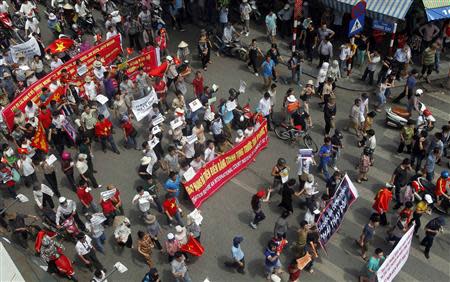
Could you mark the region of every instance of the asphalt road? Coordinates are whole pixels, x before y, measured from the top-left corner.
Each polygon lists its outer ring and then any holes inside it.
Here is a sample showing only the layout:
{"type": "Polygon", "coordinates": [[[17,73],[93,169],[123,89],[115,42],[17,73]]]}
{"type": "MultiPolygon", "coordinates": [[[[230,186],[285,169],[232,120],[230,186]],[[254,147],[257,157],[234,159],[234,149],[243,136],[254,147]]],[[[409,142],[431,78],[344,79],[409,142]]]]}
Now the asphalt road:
{"type": "MultiPolygon", "coordinates": [[[[248,226],[252,216],[250,205],[250,196],[260,188],[269,186],[271,168],[279,157],[285,157],[294,174],[297,169],[295,163],[298,146],[290,145],[276,138],[274,134],[270,133],[269,146],[259,154],[255,162],[224,186],[200,207],[205,220],[202,226],[202,243],[206,251],[202,257],[193,259],[188,266],[193,281],[203,281],[206,277],[211,281],[264,281],[264,248],[271,237],[275,221],[280,214],[278,194],[273,196],[270,203],[263,206],[267,217],[255,231],[248,226]],[[247,275],[242,275],[224,267],[224,262],[229,259],[232,238],[238,234],[244,236],[243,248],[247,264],[247,275]]],[[[322,250],[313,274],[303,273],[301,279],[309,281],[355,281],[364,265],[354,242],[371,213],[373,198],[379,187],[388,180],[393,170],[406,155],[394,154],[398,143],[399,131],[384,126],[384,114],[379,114],[374,123],[378,144],[375,156],[375,166],[370,169],[369,180],[362,185],[356,184],[360,197],[349,210],[339,231],[326,246],[327,255],[322,250]]],[[[138,217],[138,210],[130,203],[137,185],[142,183],[136,172],[141,154],[134,150],[126,150],[120,145],[121,155],[101,152],[99,144],[94,144],[94,167],[99,171],[96,176],[100,184],[114,184],[120,189],[126,214],[132,222],[133,240],[137,241],[136,231],[145,229],[143,223],[138,217]]],[[[448,281],[450,277],[449,258],[450,235],[447,231],[436,238],[429,261],[423,256],[418,239],[414,239],[409,259],[395,281],[448,281]]],[[[242,103],[248,100],[254,106],[262,96],[262,78],[251,74],[244,63],[235,59],[212,56],[212,63],[204,74],[207,86],[215,83],[220,86],[218,97],[227,97],[229,87],[239,87],[239,80],[245,80],[248,85],[247,92],[239,98],[242,103]]],[[[140,281],[148,269],[136,250],[118,250],[112,234],[113,230],[107,229],[106,255],[97,255],[109,271],[116,261],[120,261],[130,269],[124,274],[115,273],[108,281],[140,281]]],[[[450,120],[448,93],[436,86],[427,86],[424,103],[431,106],[439,127],[450,120]]],[[[354,169],[362,149],[357,148],[355,135],[344,133],[344,148],[338,166],[353,178],[357,175],[354,169]]],[[[337,128],[342,129],[346,123],[351,103],[360,93],[337,89],[337,128]]],[[[31,262],[31,268],[25,264],[33,261],[32,252],[28,250],[25,258],[15,251],[15,262],[28,271],[21,272],[28,281],[51,281],[48,277],[31,262]]],[[[173,51],[181,39],[190,43],[191,51],[196,54],[195,41],[198,35],[197,28],[187,25],[187,32],[169,31],[171,37],[170,50],[173,51]]],[[[312,135],[317,144],[322,144],[324,122],[319,108],[316,104],[317,98],[312,99],[312,115],[314,126],[312,135]]],[[[166,256],[155,251],[153,257],[163,281],[173,281],[166,256]]],[[[296,208],[289,220],[292,227],[287,239],[292,242],[296,239],[295,231],[305,211],[296,208]]],[[[378,228],[373,245],[388,251],[391,247],[384,241],[386,228],[378,228]]],[[[68,187],[59,170],[57,174],[63,196],[76,200],[76,196],[68,187]]],[[[14,206],[13,211],[27,213],[37,213],[32,200],[27,203],[14,206]]],[[[76,272],[81,281],[89,281],[91,273],[76,262],[76,272]]],[[[295,86],[279,84],[275,111],[280,111],[281,99],[288,87],[295,86]]],[[[155,214],[167,233],[174,231],[166,225],[164,217],[155,210],[155,214]]],[[[291,252],[288,247],[281,259],[284,268],[288,264],[291,252]]],[[[67,256],[75,257],[73,244],[65,242],[67,256]]],[[[266,39],[262,33],[253,30],[249,38],[256,37],[262,42],[266,39]]],[[[21,186],[19,191],[32,199],[31,190],[21,186]]],[[[122,145],[122,134],[115,133],[115,142],[122,145]]],[[[316,177],[319,182],[319,191],[326,190],[321,177],[316,177]]],[[[140,130],[138,139],[141,144],[145,140],[144,130],[140,130]]],[[[195,56],[192,64],[195,69],[200,68],[200,63],[195,56]]],[[[288,70],[283,66],[279,72],[284,76],[288,76],[288,70]]],[[[167,176],[161,173],[157,176],[160,182],[164,182],[167,176]]],[[[48,39],[49,33],[43,27],[43,37],[48,39]]],[[[184,201],[185,209],[191,210],[192,206],[184,201]]],[[[99,199],[99,191],[94,190],[95,198],[99,199]]],[[[43,176],[39,172],[38,179],[43,181],[43,176]]],[[[310,77],[302,77],[303,84],[310,77]]],[[[267,49],[268,44],[264,43],[263,50],[267,49]]],[[[146,129],[146,124],[141,124],[141,128],[146,129]]],[[[192,97],[192,89],[187,96],[192,97]]],[[[371,95],[371,102],[375,100],[371,95]]]]}

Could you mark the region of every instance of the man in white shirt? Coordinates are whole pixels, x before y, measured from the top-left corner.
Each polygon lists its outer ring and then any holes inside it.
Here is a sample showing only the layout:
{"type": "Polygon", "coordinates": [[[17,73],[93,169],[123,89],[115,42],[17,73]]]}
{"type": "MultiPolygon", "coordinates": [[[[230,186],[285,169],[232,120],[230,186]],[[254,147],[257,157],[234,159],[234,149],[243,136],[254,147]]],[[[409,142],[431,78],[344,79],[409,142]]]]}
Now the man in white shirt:
{"type": "Polygon", "coordinates": [[[87,161],[87,155],[85,154],[78,154],[78,159],[76,163],[76,167],[79,173],[81,178],[90,183],[91,183],[94,188],[101,188],[102,186],[103,185],[99,185],[91,170],[89,168],[87,161]]]}
{"type": "Polygon", "coordinates": [[[243,35],[244,33],[246,37],[247,36],[249,35],[250,12],[251,14],[252,10],[252,9],[249,3],[248,4],[248,0],[243,0],[241,4],[240,5],[240,11],[241,19],[244,23],[243,35]]]}
{"type": "Polygon", "coordinates": [[[109,26],[108,28],[108,32],[106,34],[106,40],[107,40],[118,34],[117,31],[114,26],[109,26]]]}
{"type": "Polygon", "coordinates": [[[76,204],[73,200],[67,199],[64,197],[59,197],[59,206],[57,207],[56,214],[56,219],[57,229],[61,228],[61,225],[63,221],[71,216],[73,216],[74,219],[76,223],[81,230],[85,230],[86,229],[84,224],[81,220],[76,209],[76,204]]]}
{"type": "Polygon", "coordinates": [[[190,162],[190,166],[194,169],[195,172],[199,171],[205,164],[205,161],[202,160],[202,156],[201,154],[197,154],[193,157],[195,158],[190,162]]]}
{"type": "Polygon", "coordinates": [[[216,155],[214,142],[212,140],[208,140],[207,143],[207,148],[205,149],[204,156],[205,162],[207,163],[215,159],[216,155]]]}
{"type": "Polygon", "coordinates": [[[57,55],[53,55],[52,58],[52,60],[50,64],[51,70],[54,70],[63,65],[63,64],[62,60],[57,57],[57,55]]]}
{"type": "Polygon", "coordinates": [[[85,81],[84,88],[86,96],[92,101],[95,101],[97,94],[97,87],[90,76],[86,76],[85,81]]]}
{"type": "Polygon", "coordinates": [[[369,77],[369,84],[371,85],[373,84],[373,80],[374,74],[378,64],[381,60],[381,58],[377,51],[376,50],[372,53],[367,53],[368,60],[368,64],[366,68],[362,77],[362,80],[365,81],[367,77],[368,75],[369,77]]]}
{"type": "Polygon", "coordinates": [[[0,13],[8,13],[9,6],[7,2],[6,1],[2,1],[1,3],[0,1],[0,13]]]}
{"type": "MultiPolygon", "coordinates": [[[[54,209],[54,203],[52,199],[52,197],[54,194],[52,190],[48,187],[47,186],[45,190],[42,190],[41,186],[37,185],[33,185],[33,196],[36,203],[39,209],[47,208],[54,209]]],[[[46,184],[41,184],[44,185],[46,184]]]]}
{"type": "Polygon", "coordinates": [[[264,92],[264,97],[260,99],[258,107],[259,112],[267,119],[267,124],[269,132],[271,129],[271,121],[272,105],[270,95],[267,91],[265,94],[264,92]]]}
{"type": "Polygon", "coordinates": [[[225,44],[232,42],[234,37],[232,36],[234,35],[238,35],[237,31],[235,29],[231,23],[232,22],[228,22],[224,29],[223,34],[222,40],[223,40],[225,44]]]}
{"type": "Polygon", "coordinates": [[[76,251],[78,256],[83,263],[92,271],[95,269],[103,270],[104,271],[105,270],[103,266],[98,259],[95,252],[96,250],[92,243],[92,239],[87,235],[82,232],[77,235],[77,242],[75,246],[76,251]]]}
{"type": "Polygon", "coordinates": [[[134,205],[138,205],[139,210],[143,213],[144,216],[149,213],[151,203],[154,202],[153,198],[147,190],[146,192],[142,186],[137,186],[136,188],[137,194],[133,197],[132,204],[134,205]]]}
{"type": "Polygon", "coordinates": [[[32,16],[27,16],[27,19],[25,23],[25,35],[26,37],[31,34],[33,33],[40,34],[40,31],[39,22],[36,17],[32,16]]]}
{"type": "Polygon", "coordinates": [[[35,172],[35,168],[32,159],[25,154],[22,154],[21,157],[20,161],[18,163],[20,169],[24,178],[25,185],[26,187],[30,187],[33,183],[37,182],[37,178],[35,172]]]}
{"type": "Polygon", "coordinates": [[[347,44],[342,44],[340,48],[339,63],[339,65],[342,78],[344,74],[347,69],[347,60],[350,58],[351,54],[351,43],[345,43],[347,44]]]}
{"type": "Polygon", "coordinates": [[[31,119],[32,117],[36,117],[39,109],[38,108],[36,104],[32,101],[28,101],[26,106],[25,109],[25,114],[28,119],[31,119]]]}
{"type": "Polygon", "coordinates": [[[19,12],[24,15],[27,16],[35,16],[35,11],[36,7],[33,2],[28,0],[24,0],[20,7],[20,8],[19,12]]]}
{"type": "Polygon", "coordinates": [[[90,233],[95,243],[96,249],[100,252],[104,254],[104,243],[106,240],[106,236],[105,238],[103,223],[98,223],[98,221],[94,219],[96,218],[94,217],[104,217],[103,213],[95,213],[95,214],[87,216],[88,222],[86,223],[86,227],[87,229],[90,233]]]}
{"type": "Polygon", "coordinates": [[[86,17],[89,11],[86,6],[86,4],[84,0],[77,0],[75,6],[74,5],[75,11],[81,18],[82,18],[86,17]]]}

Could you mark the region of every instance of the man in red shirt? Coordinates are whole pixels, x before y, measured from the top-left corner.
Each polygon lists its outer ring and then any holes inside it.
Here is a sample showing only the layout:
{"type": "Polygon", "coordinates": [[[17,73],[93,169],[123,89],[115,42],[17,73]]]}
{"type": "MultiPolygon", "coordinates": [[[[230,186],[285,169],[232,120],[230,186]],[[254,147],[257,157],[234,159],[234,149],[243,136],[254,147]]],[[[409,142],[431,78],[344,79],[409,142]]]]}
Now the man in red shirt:
{"type": "Polygon", "coordinates": [[[89,210],[93,213],[94,213],[98,212],[98,208],[94,201],[93,202],[93,197],[91,193],[90,194],[91,188],[88,187],[88,183],[83,179],[80,179],[78,188],[77,189],[76,193],[82,205],[82,206],[81,210],[83,214],[87,215],[89,210]]]}
{"type": "Polygon", "coordinates": [[[164,80],[159,77],[155,77],[155,81],[153,85],[154,88],[158,98],[160,102],[160,108],[163,104],[165,106],[166,110],[165,109],[165,114],[167,114],[167,112],[170,108],[170,107],[166,99],[167,91],[167,86],[164,80]]]}
{"type": "Polygon", "coordinates": [[[173,221],[176,221],[178,226],[179,225],[183,227],[185,227],[184,226],[180,213],[181,209],[179,209],[177,203],[176,199],[172,193],[168,193],[164,202],[163,201],[163,206],[164,212],[167,217],[169,225],[173,227],[173,221]]]}
{"type": "Polygon", "coordinates": [[[103,215],[106,217],[105,225],[111,225],[116,215],[116,206],[115,206],[112,198],[105,200],[102,198],[100,202],[100,205],[102,208],[103,215]]]}
{"type": "Polygon", "coordinates": [[[204,89],[204,80],[201,72],[197,70],[195,78],[193,80],[192,84],[194,89],[194,93],[197,98],[199,98],[202,96],[204,89]]]}
{"type": "Polygon", "coordinates": [[[450,197],[447,193],[447,186],[449,178],[449,172],[445,170],[441,172],[441,176],[438,179],[436,183],[435,194],[437,207],[440,207],[442,202],[446,197],[447,201],[447,203],[450,199],[450,197]]]}
{"type": "Polygon", "coordinates": [[[380,225],[386,226],[388,224],[386,216],[386,214],[389,208],[389,205],[392,200],[392,188],[394,187],[390,186],[392,187],[382,187],[378,192],[375,198],[375,201],[372,207],[380,216],[380,225]]]}
{"type": "Polygon", "coordinates": [[[38,118],[45,130],[47,130],[50,126],[52,123],[52,113],[45,105],[41,105],[40,110],[38,116],[38,118]]]}
{"type": "Polygon", "coordinates": [[[106,142],[109,142],[111,146],[113,151],[117,154],[120,154],[119,150],[118,150],[113,138],[111,130],[112,129],[112,125],[111,121],[110,121],[101,114],[99,115],[98,116],[98,120],[95,126],[95,133],[96,135],[99,139],[101,143],[103,152],[107,153],[106,152],[106,142]]]}

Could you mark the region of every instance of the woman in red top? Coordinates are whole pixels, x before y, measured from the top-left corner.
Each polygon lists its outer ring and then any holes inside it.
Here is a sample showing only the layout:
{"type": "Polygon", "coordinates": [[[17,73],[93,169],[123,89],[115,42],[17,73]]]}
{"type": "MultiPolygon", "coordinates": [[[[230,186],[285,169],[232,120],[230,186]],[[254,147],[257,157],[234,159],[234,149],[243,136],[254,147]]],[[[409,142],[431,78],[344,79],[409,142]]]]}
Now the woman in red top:
{"type": "Polygon", "coordinates": [[[170,107],[166,99],[167,90],[167,86],[164,80],[159,77],[155,77],[155,81],[153,85],[153,87],[156,93],[160,103],[160,106],[164,105],[166,110],[165,109],[165,114],[167,114],[167,112],[170,108],[170,107]]]}
{"type": "Polygon", "coordinates": [[[192,84],[194,89],[194,93],[197,98],[199,98],[203,95],[204,85],[204,80],[201,72],[197,70],[195,78],[193,80],[192,84]]]}
{"type": "Polygon", "coordinates": [[[125,147],[128,148],[132,147],[133,148],[137,150],[138,150],[137,146],[136,135],[137,137],[137,132],[136,130],[127,116],[124,116],[121,120],[121,126],[123,130],[125,139],[125,147]]]}
{"type": "Polygon", "coordinates": [[[161,28],[158,32],[158,35],[155,39],[156,46],[159,47],[160,51],[160,57],[166,56],[167,54],[167,44],[169,39],[167,34],[165,28],[161,28]]]}
{"type": "Polygon", "coordinates": [[[105,200],[102,198],[100,201],[100,205],[102,208],[103,215],[106,217],[105,225],[111,225],[116,215],[116,208],[113,202],[112,198],[105,200]]]}
{"type": "Polygon", "coordinates": [[[107,186],[107,190],[115,190],[115,194],[110,198],[112,202],[116,209],[116,213],[117,212],[123,215],[124,214],[121,197],[120,196],[120,191],[113,185],[111,184],[107,186]]]}

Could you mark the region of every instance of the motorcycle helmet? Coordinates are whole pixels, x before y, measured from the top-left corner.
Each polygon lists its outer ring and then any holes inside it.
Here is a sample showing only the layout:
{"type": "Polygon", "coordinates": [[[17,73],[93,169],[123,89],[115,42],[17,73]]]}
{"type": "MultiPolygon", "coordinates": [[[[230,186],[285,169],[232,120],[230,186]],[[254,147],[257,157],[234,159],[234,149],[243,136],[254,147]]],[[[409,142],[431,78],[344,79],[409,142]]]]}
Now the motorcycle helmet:
{"type": "Polygon", "coordinates": [[[432,204],[433,203],[433,199],[432,199],[431,195],[427,194],[424,196],[425,201],[429,204],[432,204]]]}
{"type": "Polygon", "coordinates": [[[65,151],[63,151],[62,156],[62,160],[69,160],[71,158],[71,154],[69,152],[65,151]]]}
{"type": "Polygon", "coordinates": [[[448,178],[449,176],[449,172],[446,170],[445,170],[441,172],[441,177],[444,178],[448,178]]]}
{"type": "Polygon", "coordinates": [[[283,158],[279,158],[277,162],[277,165],[281,166],[285,166],[286,164],[286,160],[283,158]]]}
{"type": "Polygon", "coordinates": [[[423,90],[421,89],[417,89],[415,95],[415,96],[419,96],[419,97],[423,94],[423,90]]]}

